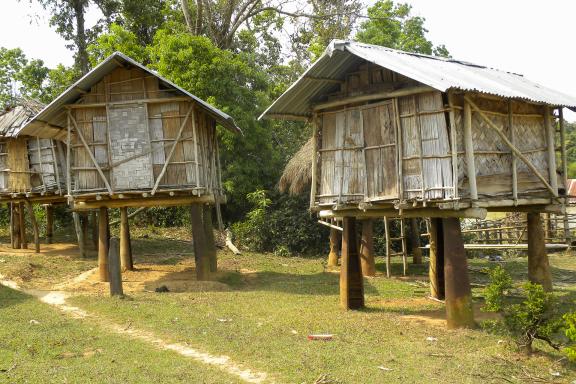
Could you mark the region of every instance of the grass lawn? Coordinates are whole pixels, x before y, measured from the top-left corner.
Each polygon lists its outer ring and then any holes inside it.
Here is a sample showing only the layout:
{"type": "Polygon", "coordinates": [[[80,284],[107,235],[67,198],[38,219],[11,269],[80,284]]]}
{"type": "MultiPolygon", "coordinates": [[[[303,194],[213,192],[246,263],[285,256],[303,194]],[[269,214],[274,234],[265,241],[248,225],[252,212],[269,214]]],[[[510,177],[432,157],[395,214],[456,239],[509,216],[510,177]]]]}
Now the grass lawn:
{"type": "Polygon", "coordinates": [[[173,352],[158,350],[147,344],[103,331],[94,320],[75,320],[25,294],[0,286],[0,383],[180,383],[184,382],[203,383],[239,383],[235,377],[227,375],[218,369],[210,367],[183,357],[173,352]]]}
{"type": "MultiPolygon", "coordinates": [[[[266,373],[279,383],[313,383],[322,375],[327,383],[420,383],[424,382],[479,383],[571,382],[576,379],[575,366],[560,360],[562,355],[543,344],[537,343],[538,352],[529,357],[518,353],[511,338],[481,330],[446,331],[442,325],[442,304],[426,299],[428,288],[422,278],[426,273],[426,266],[410,266],[411,277],[388,279],[382,276],[365,280],[366,310],[343,312],[338,305],[338,274],[326,272],[324,258],[281,257],[251,253],[235,256],[219,253],[221,271],[216,279],[221,284],[201,286],[194,292],[172,293],[135,292],[125,300],[112,299],[102,295],[80,294],[69,299],[70,303],[110,321],[150,331],[169,342],[185,342],[194,348],[214,354],[230,356],[233,361],[266,373]],[[307,341],[307,334],[328,333],[335,335],[332,341],[307,341]],[[560,378],[551,374],[559,371],[560,378]]],[[[134,239],[135,263],[152,261],[165,265],[176,264],[191,258],[189,244],[175,240],[134,239]]],[[[576,255],[551,256],[554,276],[559,283],[555,288],[573,302],[576,292],[576,255]]],[[[471,263],[475,300],[481,302],[481,285],[486,283],[486,261],[475,259],[471,263]]],[[[505,261],[504,266],[511,271],[518,284],[526,278],[526,259],[518,258],[505,261]]],[[[28,327],[28,317],[22,312],[13,314],[10,308],[0,308],[2,320],[7,312],[13,320],[28,327]]],[[[102,348],[106,353],[117,354],[115,361],[121,361],[122,347],[118,341],[117,349],[102,348]]],[[[133,359],[128,365],[115,367],[117,375],[129,372],[133,359]]],[[[95,266],[95,259],[73,267],[86,270],[95,266]]],[[[148,369],[160,372],[167,368],[163,365],[153,366],[146,362],[148,369]]],[[[48,308],[25,299],[28,305],[50,312],[48,308]]],[[[98,369],[105,370],[110,357],[99,362],[98,369]]],[[[0,263],[0,273],[5,274],[9,263],[0,263]]],[[[400,275],[401,265],[394,264],[396,276],[400,275]]],[[[59,314],[52,314],[54,318],[67,323],[59,314]]],[[[380,258],[378,267],[381,272],[384,267],[380,258]]],[[[50,263],[58,263],[58,257],[53,257],[50,263]]],[[[148,352],[157,356],[166,352],[148,352]]],[[[78,321],[69,320],[79,328],[78,321]]],[[[132,358],[136,355],[131,352],[126,355],[132,358]]],[[[41,257],[34,263],[43,263],[41,257]]],[[[68,273],[55,273],[65,277],[68,273]]],[[[169,360],[162,356],[158,361],[169,360]]],[[[46,371],[40,366],[38,372],[46,371]]]]}

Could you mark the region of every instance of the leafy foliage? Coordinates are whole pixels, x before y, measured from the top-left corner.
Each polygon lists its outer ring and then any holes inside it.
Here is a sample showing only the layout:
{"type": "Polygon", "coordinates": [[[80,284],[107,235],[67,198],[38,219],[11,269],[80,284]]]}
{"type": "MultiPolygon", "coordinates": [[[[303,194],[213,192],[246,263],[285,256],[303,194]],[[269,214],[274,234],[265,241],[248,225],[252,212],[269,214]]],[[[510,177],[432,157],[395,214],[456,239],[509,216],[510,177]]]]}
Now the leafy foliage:
{"type": "Polygon", "coordinates": [[[570,360],[576,362],[576,312],[571,312],[573,313],[568,313],[563,316],[564,322],[564,328],[566,337],[572,342],[571,346],[565,348],[564,351],[567,355],[570,360]]]}
{"type": "Polygon", "coordinates": [[[512,287],[512,279],[509,273],[505,269],[500,266],[497,266],[489,271],[490,284],[486,287],[484,292],[485,302],[484,311],[497,312],[503,310],[505,295],[512,287]]]}

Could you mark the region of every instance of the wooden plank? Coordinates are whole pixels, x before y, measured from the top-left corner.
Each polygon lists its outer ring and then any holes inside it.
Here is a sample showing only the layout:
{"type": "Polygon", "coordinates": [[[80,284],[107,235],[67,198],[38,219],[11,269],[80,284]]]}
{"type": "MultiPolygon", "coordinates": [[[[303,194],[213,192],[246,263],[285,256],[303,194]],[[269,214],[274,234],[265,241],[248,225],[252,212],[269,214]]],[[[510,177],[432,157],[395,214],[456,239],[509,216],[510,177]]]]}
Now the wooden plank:
{"type": "Polygon", "coordinates": [[[451,147],[453,186],[453,199],[459,199],[458,180],[458,149],[457,132],[455,116],[455,111],[452,91],[448,91],[449,116],[450,122],[450,127],[451,147]]]}
{"type": "Polygon", "coordinates": [[[565,194],[568,195],[568,191],[567,191],[569,187],[568,182],[567,160],[566,147],[566,141],[565,126],[563,116],[563,108],[559,106],[558,111],[559,127],[560,131],[561,151],[562,175],[563,179],[562,182],[566,190],[565,194]]]}
{"type": "MultiPolygon", "coordinates": [[[[512,152],[512,160],[511,164],[512,170],[512,178],[513,198],[516,202],[518,198],[518,184],[517,163],[517,159],[516,155],[512,152]]],[[[508,123],[510,134],[510,140],[513,145],[516,145],[515,130],[513,123],[513,103],[512,99],[508,99],[508,123]]]]}
{"type": "Polygon", "coordinates": [[[463,131],[464,138],[465,154],[467,170],[467,175],[471,200],[478,200],[478,196],[476,178],[476,174],[474,154],[474,147],[472,139],[472,115],[470,102],[466,99],[464,103],[464,133],[463,131]]]}
{"type": "Polygon", "coordinates": [[[312,137],[312,149],[313,147],[312,156],[311,184],[310,199],[309,206],[311,208],[315,206],[317,191],[318,165],[318,136],[319,120],[320,118],[318,114],[314,114],[312,122],[312,130],[313,128],[312,137]]]}
{"type": "Polygon", "coordinates": [[[544,122],[546,133],[547,144],[548,154],[548,165],[550,185],[555,192],[555,196],[558,196],[558,182],[557,178],[556,157],[555,130],[552,124],[551,117],[551,111],[549,106],[544,106],[544,122]]]}

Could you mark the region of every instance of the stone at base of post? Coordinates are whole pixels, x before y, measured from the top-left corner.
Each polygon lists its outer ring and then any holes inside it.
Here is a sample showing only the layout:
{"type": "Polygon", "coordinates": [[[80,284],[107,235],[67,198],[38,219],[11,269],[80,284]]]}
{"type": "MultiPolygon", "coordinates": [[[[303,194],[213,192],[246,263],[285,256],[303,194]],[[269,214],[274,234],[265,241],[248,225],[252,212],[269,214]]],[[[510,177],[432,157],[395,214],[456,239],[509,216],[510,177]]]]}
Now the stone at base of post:
{"type": "Polygon", "coordinates": [[[338,267],[338,254],[340,246],[341,234],[339,230],[331,227],[329,237],[330,247],[330,251],[328,256],[328,260],[327,267],[338,267]]]}
{"type": "Polygon", "coordinates": [[[108,232],[109,228],[108,209],[102,206],[99,211],[99,229],[98,233],[99,237],[98,258],[99,277],[101,282],[105,282],[109,281],[108,274],[108,261],[109,243],[108,232]]]}
{"type": "Polygon", "coordinates": [[[459,219],[455,218],[442,219],[444,258],[445,298],[447,325],[448,329],[463,328],[473,328],[477,325],[474,320],[471,289],[464,245],[459,219]]]}
{"type": "Polygon", "coordinates": [[[207,257],[209,261],[210,270],[211,274],[217,272],[217,252],[215,243],[214,232],[212,217],[212,207],[209,205],[204,205],[203,210],[203,221],[206,238],[206,243],[207,257]]]}
{"type": "Polygon", "coordinates": [[[133,270],[133,262],[131,245],[131,241],[127,208],[123,206],[120,210],[120,251],[121,269],[122,271],[133,270]]]}
{"type": "Polygon", "coordinates": [[[552,291],[552,281],[548,257],[545,245],[545,240],[543,227],[541,217],[539,213],[528,213],[527,216],[528,253],[528,277],[531,282],[542,285],[545,291],[552,291]]]}
{"type": "Polygon", "coordinates": [[[429,233],[430,244],[429,253],[429,269],[430,291],[431,297],[441,300],[445,298],[444,262],[444,245],[442,220],[437,218],[431,218],[430,220],[429,233]]]}
{"type": "Polygon", "coordinates": [[[121,271],[121,265],[119,253],[119,242],[117,238],[110,238],[109,259],[109,270],[110,292],[110,296],[123,296],[122,278],[121,271]]]}
{"type": "Polygon", "coordinates": [[[359,254],[357,247],[356,234],[356,219],[353,217],[343,217],[342,249],[340,275],[340,302],[343,309],[360,309],[364,307],[364,298],[363,279],[359,254]]]}
{"type": "Polygon", "coordinates": [[[203,220],[203,211],[202,204],[195,203],[191,205],[190,212],[192,230],[194,254],[196,267],[196,277],[198,281],[209,280],[210,274],[210,263],[208,258],[206,237],[203,220]]]}
{"type": "Polygon", "coordinates": [[[373,220],[362,220],[362,225],[361,244],[360,248],[361,266],[362,272],[364,276],[376,276],[376,270],[374,252],[373,229],[373,220]]]}

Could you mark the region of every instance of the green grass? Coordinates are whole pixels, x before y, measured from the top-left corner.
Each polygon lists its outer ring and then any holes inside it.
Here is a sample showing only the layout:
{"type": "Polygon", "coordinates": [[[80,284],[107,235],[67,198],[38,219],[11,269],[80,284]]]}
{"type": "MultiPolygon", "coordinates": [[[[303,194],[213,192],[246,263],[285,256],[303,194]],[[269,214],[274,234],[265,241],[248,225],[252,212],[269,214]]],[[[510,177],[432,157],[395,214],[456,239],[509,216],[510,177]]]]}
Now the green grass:
{"type": "Polygon", "coordinates": [[[159,350],[147,344],[103,331],[94,320],[75,320],[25,294],[0,286],[0,383],[180,383],[184,382],[205,383],[238,383],[237,379],[216,368],[210,367],[183,357],[173,352],[159,350]],[[39,324],[31,324],[30,320],[35,320],[39,324]]]}

